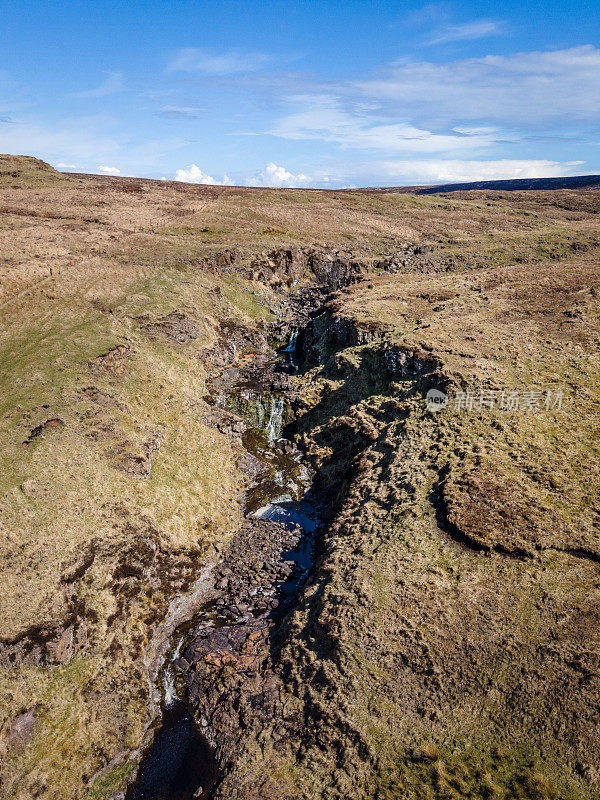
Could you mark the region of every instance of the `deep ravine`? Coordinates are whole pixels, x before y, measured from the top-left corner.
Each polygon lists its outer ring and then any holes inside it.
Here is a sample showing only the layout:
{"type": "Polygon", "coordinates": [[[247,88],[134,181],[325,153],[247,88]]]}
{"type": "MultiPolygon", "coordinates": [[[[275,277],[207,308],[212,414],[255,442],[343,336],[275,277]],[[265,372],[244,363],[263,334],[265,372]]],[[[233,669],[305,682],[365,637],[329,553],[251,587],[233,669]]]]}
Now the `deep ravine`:
{"type": "Polygon", "coordinates": [[[126,800],[208,800],[235,747],[237,720],[227,718],[229,708],[258,686],[265,698],[263,713],[269,713],[268,687],[261,686],[261,672],[269,653],[271,639],[284,615],[292,608],[313,564],[315,533],[320,523],[320,505],[312,484],[312,472],[293,443],[281,435],[286,414],[286,399],[281,380],[282,374],[298,372],[299,327],[292,327],[286,343],[259,373],[239,372],[235,381],[216,394],[214,405],[243,413],[250,421],[241,438],[256,475],[245,495],[245,522],[216,571],[216,588],[219,593],[173,633],[158,680],[161,696],[161,718],[149,749],[144,753],[135,779],[125,794],[126,800]]]}

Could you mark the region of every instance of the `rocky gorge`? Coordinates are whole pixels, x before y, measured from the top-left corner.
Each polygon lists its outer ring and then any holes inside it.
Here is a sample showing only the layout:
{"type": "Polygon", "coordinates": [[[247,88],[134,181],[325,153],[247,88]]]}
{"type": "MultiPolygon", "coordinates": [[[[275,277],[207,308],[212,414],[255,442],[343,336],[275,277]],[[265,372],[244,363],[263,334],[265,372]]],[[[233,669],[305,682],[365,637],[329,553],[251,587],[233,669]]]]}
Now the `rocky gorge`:
{"type": "MultiPolygon", "coordinates": [[[[216,795],[221,776],[234,764],[247,725],[273,718],[277,701],[275,671],[283,621],[294,606],[313,569],[319,529],[331,518],[335,505],[326,486],[315,484],[315,473],[298,447],[283,435],[284,427],[293,437],[299,368],[305,360],[304,347],[310,318],[318,315],[328,295],[336,288],[361,279],[364,266],[348,260],[348,256],[320,251],[286,251],[270,254],[268,282],[278,288],[287,283],[289,289],[309,272],[324,281],[283,295],[280,316],[258,340],[254,331],[224,329],[223,336],[231,361],[220,352],[211,356],[219,368],[210,384],[208,401],[213,409],[205,421],[235,439],[243,449],[244,468],[251,479],[244,496],[245,520],[211,574],[208,600],[173,632],[157,678],[161,699],[161,720],[127,791],[114,796],[132,800],[155,798],[208,798],[216,795]]],[[[230,267],[228,253],[217,259],[220,269],[230,267]]]]}
{"type": "MultiPolygon", "coordinates": [[[[315,269],[314,255],[285,251],[270,255],[270,265],[279,265],[268,281],[278,289],[289,279],[279,312],[282,316],[257,340],[251,331],[224,331],[232,362],[217,356],[219,370],[211,381],[208,399],[213,409],[207,421],[241,443],[250,483],[244,494],[245,520],[211,574],[210,600],[174,631],[158,678],[162,699],[162,727],[158,728],[129,789],[121,797],[130,800],[229,796],[229,779],[247,737],[281,717],[280,731],[272,736],[288,740],[290,731],[281,697],[281,650],[289,634],[289,617],[308,582],[319,582],[314,560],[324,547],[326,532],[361,468],[360,456],[378,436],[376,422],[344,417],[339,410],[326,426],[330,457],[322,463],[313,446],[306,446],[324,415],[303,399],[303,374],[327,360],[326,372],[353,382],[362,370],[358,383],[368,385],[367,394],[392,395],[379,417],[389,423],[403,416],[402,395],[423,397],[429,388],[448,390],[451,382],[443,373],[441,362],[430,353],[392,344],[386,326],[358,322],[339,313],[335,292],[350,284],[369,280],[369,267],[339,254],[325,254],[326,270],[315,269]],[[369,364],[358,368],[347,359],[346,350],[361,346],[369,364]],[[309,268],[314,284],[301,289],[292,289],[309,268]],[[304,265],[298,275],[288,269],[294,262],[304,265]],[[195,720],[199,731],[192,736],[191,721],[195,720]]],[[[343,411],[350,410],[360,396],[346,398],[343,411]]]]}
{"type": "Polygon", "coordinates": [[[595,800],[598,794],[600,560],[598,474],[598,205],[596,191],[439,194],[273,191],[57,174],[41,162],[23,159],[0,176],[7,203],[0,213],[2,251],[0,352],[3,412],[0,427],[0,791],[8,800],[90,800],[204,797],[246,800],[491,800],[595,800]]]}

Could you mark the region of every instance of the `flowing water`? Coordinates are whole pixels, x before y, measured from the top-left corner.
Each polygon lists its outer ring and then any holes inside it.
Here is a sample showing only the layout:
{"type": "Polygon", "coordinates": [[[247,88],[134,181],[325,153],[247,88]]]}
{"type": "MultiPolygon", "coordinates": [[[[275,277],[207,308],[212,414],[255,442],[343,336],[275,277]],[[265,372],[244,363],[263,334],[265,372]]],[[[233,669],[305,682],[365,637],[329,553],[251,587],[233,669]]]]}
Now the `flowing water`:
{"type": "Polygon", "coordinates": [[[273,442],[281,437],[283,422],[284,398],[281,396],[273,396],[271,403],[270,416],[266,428],[266,432],[269,442],[273,442]]]}
{"type": "Polygon", "coordinates": [[[294,371],[297,371],[299,367],[298,360],[298,346],[299,328],[295,327],[290,334],[289,340],[286,346],[283,350],[286,356],[288,362],[294,371]]]}
{"type": "MultiPolygon", "coordinates": [[[[150,747],[144,755],[135,781],[126,793],[127,800],[208,800],[219,776],[214,753],[207,739],[200,732],[178,683],[177,661],[190,639],[191,631],[198,626],[204,624],[220,627],[232,625],[230,620],[220,615],[214,600],[175,631],[159,677],[161,689],[161,721],[150,747]]],[[[247,430],[242,438],[244,447],[267,466],[247,493],[246,515],[283,523],[291,529],[299,525],[303,533],[295,549],[281,553],[281,559],[296,566],[289,576],[274,586],[286,607],[293,601],[307,578],[314,560],[314,535],[319,523],[319,507],[310,485],[310,475],[290,446],[290,442],[282,438],[283,417],[285,405],[284,396],[271,396],[268,420],[263,397],[259,396],[255,405],[255,427],[247,430]]],[[[296,371],[298,329],[291,334],[287,347],[283,350],[288,364],[296,371]]]]}

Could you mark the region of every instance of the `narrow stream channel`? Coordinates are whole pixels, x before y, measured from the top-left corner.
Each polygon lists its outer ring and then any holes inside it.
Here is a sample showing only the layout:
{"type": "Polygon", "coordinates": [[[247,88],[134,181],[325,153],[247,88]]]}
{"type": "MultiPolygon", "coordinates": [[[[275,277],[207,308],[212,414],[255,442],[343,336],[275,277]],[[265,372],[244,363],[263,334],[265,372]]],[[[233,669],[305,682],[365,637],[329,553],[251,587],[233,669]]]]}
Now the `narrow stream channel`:
{"type": "MultiPolygon", "coordinates": [[[[219,774],[214,752],[207,738],[201,733],[185,695],[185,688],[178,665],[182,654],[198,630],[234,627],[241,621],[224,612],[217,597],[175,631],[159,675],[161,694],[161,719],[152,743],[144,755],[135,780],[126,793],[124,800],[208,800],[219,778],[219,774]]],[[[319,524],[319,506],[311,486],[311,473],[301,462],[301,457],[290,441],[281,437],[285,403],[284,395],[271,395],[267,418],[267,404],[260,398],[257,422],[259,426],[247,429],[241,439],[246,450],[263,463],[266,467],[246,493],[246,517],[276,522],[297,533],[293,547],[280,552],[280,558],[288,567],[287,575],[273,584],[277,610],[251,609],[249,613],[257,619],[271,617],[291,608],[313,565],[315,532],[319,524]]],[[[281,350],[289,369],[297,372],[299,357],[297,351],[298,329],[294,329],[285,348],[281,350]]]]}

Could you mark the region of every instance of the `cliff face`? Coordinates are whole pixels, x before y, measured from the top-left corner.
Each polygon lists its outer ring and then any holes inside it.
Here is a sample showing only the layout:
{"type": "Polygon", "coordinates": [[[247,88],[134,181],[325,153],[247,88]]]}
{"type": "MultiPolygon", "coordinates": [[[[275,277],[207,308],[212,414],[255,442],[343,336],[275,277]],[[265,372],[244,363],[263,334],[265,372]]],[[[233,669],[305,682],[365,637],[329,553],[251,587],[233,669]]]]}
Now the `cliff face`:
{"type": "MultiPolygon", "coordinates": [[[[170,631],[190,613],[200,593],[226,578],[227,559],[244,560],[243,496],[258,469],[239,441],[243,424],[214,400],[254,363],[257,375],[272,348],[297,326],[305,362],[297,374],[272,374],[273,387],[285,394],[288,432],[309,459],[327,506],[315,570],[298,608],[266,643],[266,657],[253,664],[252,686],[238,708],[223,695],[212,734],[218,745],[220,724],[229,735],[220,794],[231,797],[595,797],[599,790],[593,746],[598,734],[598,496],[594,476],[598,471],[598,222],[593,198],[573,192],[456,198],[228,189],[56,174],[45,164],[0,158],[1,373],[0,492],[0,742],[2,794],[10,798],[108,798],[125,786],[156,709],[155,672],[170,631]],[[447,407],[432,413],[423,398],[431,388],[450,396],[447,407]],[[499,408],[501,393],[516,392],[530,408],[499,408]]],[[[240,570],[250,597],[254,566],[240,570]]],[[[257,571],[271,573],[269,549],[257,571]]]]}
{"type": "Polygon", "coordinates": [[[598,445],[598,327],[596,305],[600,286],[594,259],[531,268],[519,266],[469,275],[371,277],[335,295],[310,328],[307,351],[318,365],[307,371],[298,406],[298,433],[321,480],[339,504],[333,523],[325,530],[315,577],[290,623],[278,661],[280,711],[271,728],[257,732],[220,793],[246,797],[275,797],[596,798],[600,784],[594,749],[598,737],[600,552],[597,486],[589,477],[600,473],[598,445]],[[427,406],[426,394],[432,387],[447,393],[449,405],[439,410],[427,406]]]}

